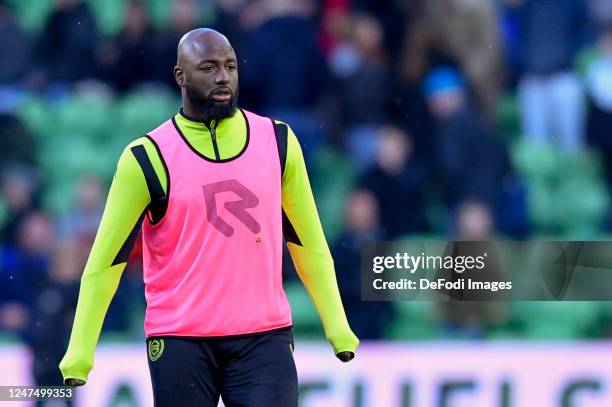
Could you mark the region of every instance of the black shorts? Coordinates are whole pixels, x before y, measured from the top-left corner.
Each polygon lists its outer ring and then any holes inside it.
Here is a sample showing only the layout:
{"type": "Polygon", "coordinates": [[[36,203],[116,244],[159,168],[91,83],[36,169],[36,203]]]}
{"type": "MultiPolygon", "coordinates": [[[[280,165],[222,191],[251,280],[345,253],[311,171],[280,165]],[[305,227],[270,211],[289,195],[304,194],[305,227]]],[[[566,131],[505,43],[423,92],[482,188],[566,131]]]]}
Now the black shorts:
{"type": "Polygon", "coordinates": [[[291,327],[267,332],[233,337],[207,338],[170,337],[164,336],[147,338],[148,361],[156,407],[177,407],[181,406],[206,407],[217,407],[220,396],[227,407],[298,407],[298,391],[297,374],[293,356],[293,333],[291,327]]]}

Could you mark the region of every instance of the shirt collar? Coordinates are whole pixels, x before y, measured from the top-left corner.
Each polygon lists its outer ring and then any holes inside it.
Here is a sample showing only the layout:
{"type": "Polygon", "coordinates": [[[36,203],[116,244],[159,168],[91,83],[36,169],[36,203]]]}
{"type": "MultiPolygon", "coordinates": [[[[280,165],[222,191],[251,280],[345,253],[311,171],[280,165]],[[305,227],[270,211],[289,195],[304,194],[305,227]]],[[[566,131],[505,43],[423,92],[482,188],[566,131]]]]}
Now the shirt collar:
{"type": "MultiPolygon", "coordinates": [[[[217,136],[221,136],[225,133],[231,129],[235,129],[238,125],[239,127],[241,121],[243,121],[243,115],[239,113],[237,108],[233,116],[223,119],[215,127],[215,132],[217,136]]],[[[208,131],[208,128],[200,119],[187,115],[181,107],[177,116],[181,116],[178,118],[182,125],[194,130],[208,131]]]]}

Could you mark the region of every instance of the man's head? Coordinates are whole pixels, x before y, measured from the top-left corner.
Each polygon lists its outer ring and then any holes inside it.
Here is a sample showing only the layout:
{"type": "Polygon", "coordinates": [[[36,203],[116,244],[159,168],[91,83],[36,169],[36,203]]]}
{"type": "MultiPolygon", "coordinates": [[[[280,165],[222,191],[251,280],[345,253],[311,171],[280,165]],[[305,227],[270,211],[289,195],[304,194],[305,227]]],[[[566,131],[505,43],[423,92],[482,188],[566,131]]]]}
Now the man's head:
{"type": "Polygon", "coordinates": [[[461,73],[454,68],[442,66],[434,69],[426,75],[423,86],[425,94],[430,110],[436,118],[443,120],[462,108],[465,100],[464,89],[464,81],[461,73]]]}
{"type": "Polygon", "coordinates": [[[410,136],[400,129],[396,127],[388,126],[383,126],[378,133],[378,144],[377,161],[380,168],[384,170],[388,175],[395,176],[399,175],[403,170],[412,152],[413,146],[410,136]]]}
{"type": "Polygon", "coordinates": [[[379,203],[376,197],[369,191],[365,189],[355,189],[348,198],[345,204],[345,223],[348,230],[359,233],[370,233],[377,229],[379,222],[379,203]]]}
{"type": "Polygon", "coordinates": [[[218,120],[232,116],[235,112],[238,94],[238,82],[237,61],[235,53],[227,38],[218,32],[210,29],[202,28],[190,31],[182,37],[179,43],[177,53],[177,64],[174,69],[175,80],[181,89],[184,110],[188,113],[193,114],[207,121],[218,120]]]}

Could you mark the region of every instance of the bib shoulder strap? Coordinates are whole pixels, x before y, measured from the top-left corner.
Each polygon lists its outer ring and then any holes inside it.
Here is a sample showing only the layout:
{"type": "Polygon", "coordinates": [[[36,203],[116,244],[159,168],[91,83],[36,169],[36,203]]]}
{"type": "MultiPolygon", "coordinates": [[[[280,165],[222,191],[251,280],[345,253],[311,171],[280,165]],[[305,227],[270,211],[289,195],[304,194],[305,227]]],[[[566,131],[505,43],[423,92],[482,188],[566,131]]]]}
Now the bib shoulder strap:
{"type": "MultiPolygon", "coordinates": [[[[168,199],[166,194],[154,169],[150,159],[143,144],[131,147],[132,153],[136,159],[145,177],[146,184],[150,194],[151,202],[148,208],[147,215],[151,224],[159,222],[166,212],[168,199]]],[[[155,142],[149,135],[145,135],[154,146],[167,173],[167,178],[169,183],[169,175],[167,171],[165,163],[155,142]]]]}
{"type": "Polygon", "coordinates": [[[283,123],[276,123],[272,120],[276,141],[281,168],[281,180],[284,173],[286,163],[287,149],[288,129],[287,125],[283,123]]]}
{"type": "Polygon", "coordinates": [[[247,125],[250,129],[257,128],[261,129],[265,128],[269,130],[268,123],[272,125],[278,151],[279,163],[280,161],[281,179],[284,173],[287,153],[287,148],[288,126],[283,123],[276,123],[275,120],[270,118],[261,116],[243,109],[241,109],[244,114],[247,121],[247,125]]]}

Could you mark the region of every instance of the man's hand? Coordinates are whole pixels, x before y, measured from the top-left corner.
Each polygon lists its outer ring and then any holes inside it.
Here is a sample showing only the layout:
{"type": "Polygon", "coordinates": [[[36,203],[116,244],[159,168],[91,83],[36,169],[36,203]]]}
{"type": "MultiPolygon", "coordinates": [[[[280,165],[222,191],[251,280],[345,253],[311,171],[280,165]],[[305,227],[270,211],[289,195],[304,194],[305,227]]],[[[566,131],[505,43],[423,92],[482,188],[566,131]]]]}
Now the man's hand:
{"type": "Polygon", "coordinates": [[[335,355],[343,362],[348,362],[354,358],[355,356],[356,355],[352,352],[348,351],[344,351],[337,354],[335,355]]]}
{"type": "Polygon", "coordinates": [[[85,384],[85,383],[83,380],[71,378],[69,378],[65,380],[65,384],[72,387],[81,386],[85,384]]]}

